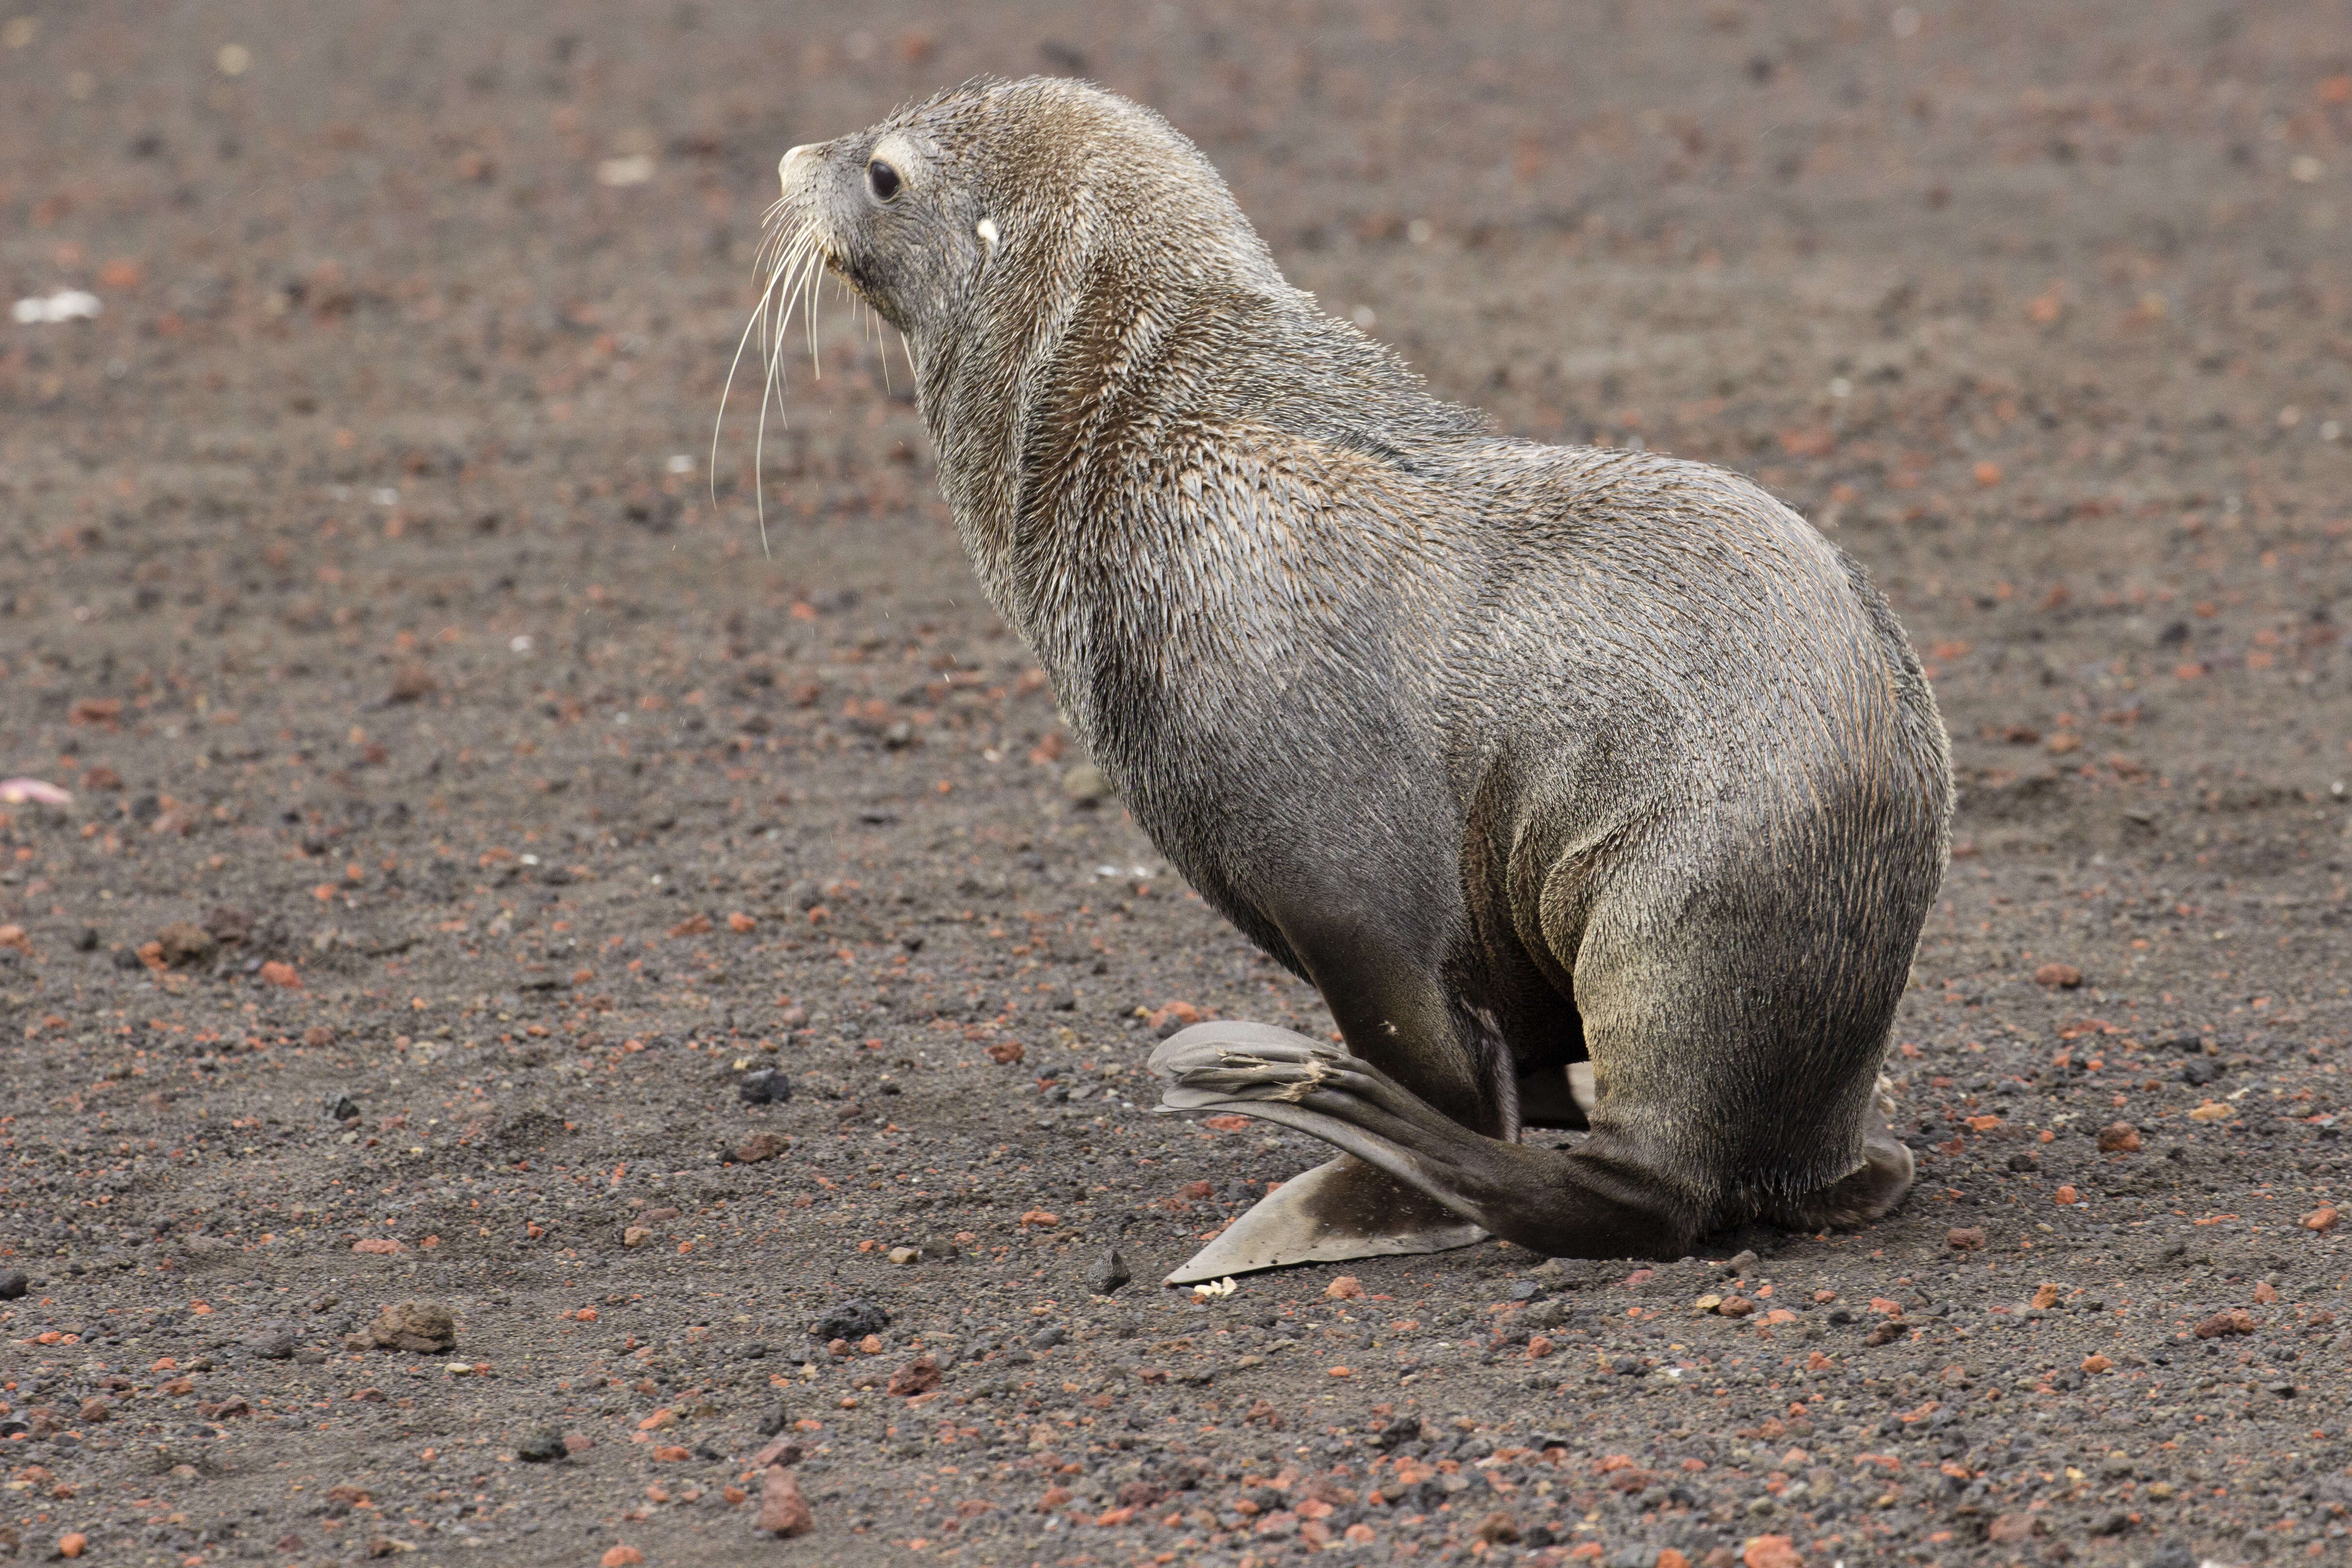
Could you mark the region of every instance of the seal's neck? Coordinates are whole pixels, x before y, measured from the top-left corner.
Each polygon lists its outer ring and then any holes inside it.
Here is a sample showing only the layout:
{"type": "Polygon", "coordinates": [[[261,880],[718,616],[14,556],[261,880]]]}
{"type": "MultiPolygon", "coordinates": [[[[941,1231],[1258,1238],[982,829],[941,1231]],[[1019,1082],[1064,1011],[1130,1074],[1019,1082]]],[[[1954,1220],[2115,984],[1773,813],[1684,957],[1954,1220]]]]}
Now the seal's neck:
{"type": "Polygon", "coordinates": [[[1178,288],[1098,262],[1074,278],[1040,280],[1032,297],[1054,300],[1054,306],[1017,323],[984,322],[923,354],[919,375],[920,404],[939,453],[940,480],[976,574],[996,606],[1045,665],[1073,719],[1084,721],[1089,702],[1074,676],[1090,650],[1100,652],[1097,612],[1121,594],[1123,576],[1149,574],[1155,551],[1149,509],[1136,506],[1149,489],[1156,446],[1171,425],[1230,417],[1233,391],[1213,370],[1217,344],[1244,315],[1270,316],[1288,302],[1223,283],[1178,288]]]}
{"type": "MultiPolygon", "coordinates": [[[[976,574],[993,603],[1044,665],[1077,733],[1101,756],[1097,710],[1122,705],[1096,688],[1111,672],[1159,668],[1171,627],[1182,623],[1193,655],[1202,637],[1251,636],[1243,620],[1192,613],[1218,583],[1201,570],[1199,532],[1235,523],[1229,508],[1255,509],[1233,463],[1322,448],[1377,458],[1394,443],[1418,450],[1476,429],[1476,416],[1438,402],[1396,360],[1278,279],[1188,275],[1168,265],[1143,270],[1101,259],[1060,277],[1017,279],[1026,298],[1054,301],[1036,313],[991,312],[950,338],[918,346],[920,402],[940,456],[940,480],[976,574]]],[[[1307,548],[1300,527],[1264,529],[1252,555],[1264,581],[1223,583],[1225,591],[1280,597],[1316,574],[1275,570],[1274,556],[1307,548]]]]}

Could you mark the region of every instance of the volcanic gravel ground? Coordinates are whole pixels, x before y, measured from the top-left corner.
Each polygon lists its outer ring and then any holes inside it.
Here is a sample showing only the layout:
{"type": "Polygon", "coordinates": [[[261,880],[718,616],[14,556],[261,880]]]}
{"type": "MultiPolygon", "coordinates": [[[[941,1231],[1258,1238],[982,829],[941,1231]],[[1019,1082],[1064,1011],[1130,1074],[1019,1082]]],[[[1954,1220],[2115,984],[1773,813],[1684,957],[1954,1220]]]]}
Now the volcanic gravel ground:
{"type": "Polygon", "coordinates": [[[0,1239],[5,1549],[146,1565],[238,1562],[1269,1563],[1335,1549],[1367,1561],[1654,1563],[2344,1562],[2348,1519],[2344,1088],[2352,517],[2343,425],[2352,369],[2352,9],[2341,4],[996,6],[68,5],[0,19],[0,281],[21,308],[0,341],[0,769],[72,792],[0,817],[0,1239]],[[1920,1184],[1887,1223],[1853,1235],[1719,1235],[1680,1263],[1548,1262],[1508,1247],[1256,1277],[1210,1300],[1156,1283],[1242,1207],[1324,1152],[1258,1124],[1153,1118],[1147,1048],[1196,1014],[1328,1027],[1318,1005],[1186,892],[1059,731],[1049,690],[968,578],[896,351],[835,295],[821,316],[822,380],[795,343],[754,522],[755,373],[739,380],[711,500],[710,426],[779,154],[973,72],[1082,71],[1165,110],[1227,174],[1288,272],[1513,432],[1668,449],[1755,473],[1871,568],[1931,664],[1964,782],[1955,855],[1889,1061],[1920,1184]],[[421,1318],[373,1342],[380,1308],[416,1300],[454,1313],[454,1344],[421,1318]]]}

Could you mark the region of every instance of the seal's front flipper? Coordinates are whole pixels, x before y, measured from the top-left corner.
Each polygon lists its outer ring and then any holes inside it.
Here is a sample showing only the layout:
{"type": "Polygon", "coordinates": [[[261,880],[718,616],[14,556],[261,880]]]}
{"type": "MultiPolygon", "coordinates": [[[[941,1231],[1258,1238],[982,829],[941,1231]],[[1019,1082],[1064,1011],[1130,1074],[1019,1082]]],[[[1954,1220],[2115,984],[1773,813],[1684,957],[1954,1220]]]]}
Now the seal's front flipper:
{"type": "Polygon", "coordinates": [[[1882,1129],[1866,1138],[1864,1163],[1842,1181],[1803,1197],[1782,1212],[1769,1216],[1791,1228],[1808,1231],[1859,1227],[1881,1218],[1899,1203],[1912,1185],[1916,1167],[1912,1153],[1889,1130],[1882,1129]]]}
{"type": "Polygon", "coordinates": [[[1453,1214],[1436,1201],[1352,1157],[1344,1154],[1286,1182],[1238,1218],[1196,1256],[1167,1277],[1169,1285],[1184,1285],[1284,1266],[1435,1252],[1470,1245],[1486,1238],[1486,1231],[1453,1214]]]}

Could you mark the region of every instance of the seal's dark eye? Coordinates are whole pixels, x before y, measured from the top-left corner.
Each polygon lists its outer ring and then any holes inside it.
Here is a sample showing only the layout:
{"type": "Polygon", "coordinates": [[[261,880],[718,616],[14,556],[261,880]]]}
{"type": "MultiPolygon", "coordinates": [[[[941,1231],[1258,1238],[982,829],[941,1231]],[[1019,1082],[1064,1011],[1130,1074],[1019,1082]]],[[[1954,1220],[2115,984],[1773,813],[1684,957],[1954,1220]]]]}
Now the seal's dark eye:
{"type": "Polygon", "coordinates": [[[877,199],[887,202],[894,199],[902,187],[902,180],[898,171],[888,163],[876,159],[867,165],[866,174],[869,189],[877,199]]]}

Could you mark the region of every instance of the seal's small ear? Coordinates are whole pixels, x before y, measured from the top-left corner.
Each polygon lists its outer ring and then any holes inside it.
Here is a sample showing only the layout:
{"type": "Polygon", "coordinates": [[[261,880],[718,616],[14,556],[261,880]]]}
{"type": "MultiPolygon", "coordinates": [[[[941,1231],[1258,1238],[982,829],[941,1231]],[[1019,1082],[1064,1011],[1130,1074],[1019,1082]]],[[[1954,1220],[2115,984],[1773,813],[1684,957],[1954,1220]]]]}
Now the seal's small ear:
{"type": "Polygon", "coordinates": [[[1000,230],[993,217],[983,216],[974,225],[974,232],[987,248],[992,257],[1001,241],[1000,230]]]}

